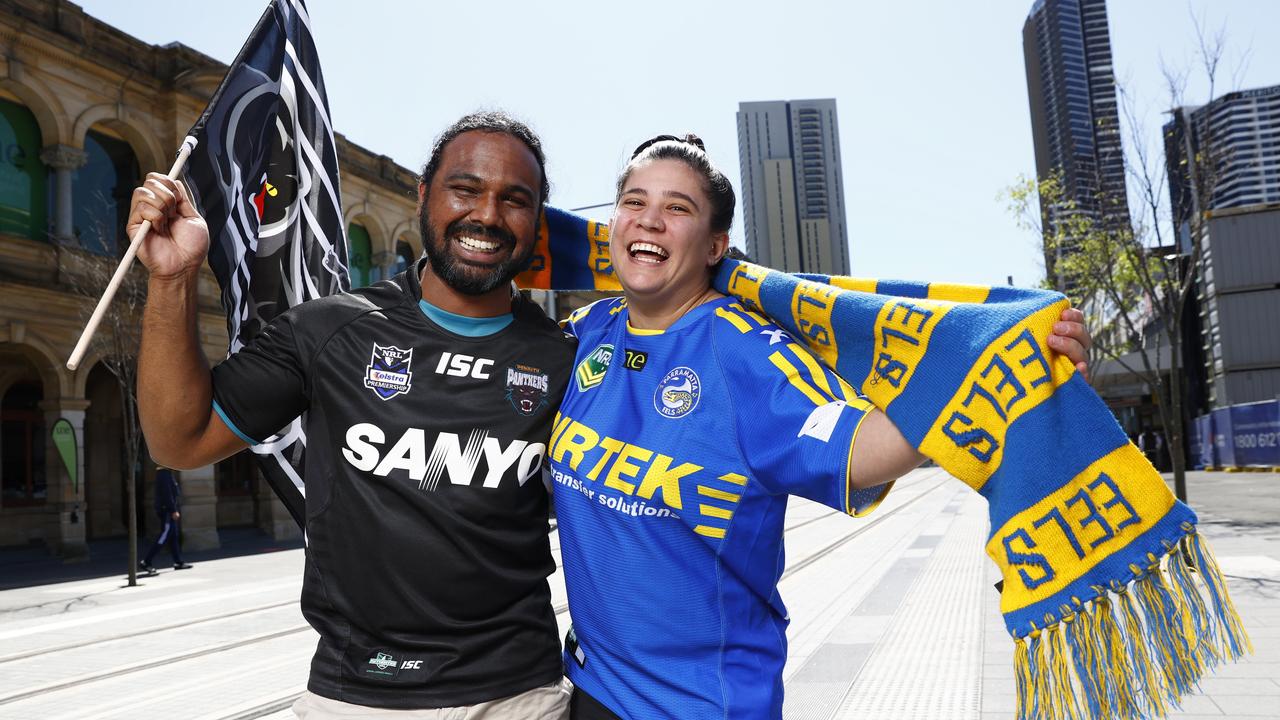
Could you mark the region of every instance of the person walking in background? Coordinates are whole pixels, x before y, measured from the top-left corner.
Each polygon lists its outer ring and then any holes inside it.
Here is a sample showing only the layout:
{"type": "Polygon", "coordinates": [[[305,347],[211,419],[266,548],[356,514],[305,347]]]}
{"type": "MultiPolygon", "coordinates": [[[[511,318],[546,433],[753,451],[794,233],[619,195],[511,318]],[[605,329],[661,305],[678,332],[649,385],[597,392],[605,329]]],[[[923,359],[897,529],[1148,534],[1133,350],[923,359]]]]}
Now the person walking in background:
{"type": "Polygon", "coordinates": [[[169,468],[157,467],[155,478],[155,509],[161,523],[161,531],[144,558],[139,564],[140,569],[148,573],[156,572],[152,562],[162,546],[167,543],[174,563],[174,570],[190,569],[192,565],[183,562],[181,557],[180,540],[180,489],[177,479],[169,468]]]}
{"type": "Polygon", "coordinates": [[[1139,435],[1136,443],[1139,449],[1152,465],[1159,470],[1163,470],[1163,464],[1161,459],[1163,446],[1163,439],[1157,431],[1151,428],[1146,428],[1139,435]]]}

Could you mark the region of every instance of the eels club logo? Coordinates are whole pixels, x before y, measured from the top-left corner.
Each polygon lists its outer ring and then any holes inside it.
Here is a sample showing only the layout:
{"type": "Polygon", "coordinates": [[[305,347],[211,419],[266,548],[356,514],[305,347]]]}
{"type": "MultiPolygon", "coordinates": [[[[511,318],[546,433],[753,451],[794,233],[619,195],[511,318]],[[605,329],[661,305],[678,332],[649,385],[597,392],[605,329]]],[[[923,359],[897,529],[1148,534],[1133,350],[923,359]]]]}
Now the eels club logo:
{"type": "Polygon", "coordinates": [[[665,417],[675,419],[688,415],[697,406],[701,392],[700,378],[694,370],[684,366],[674,368],[666,374],[655,390],[654,399],[655,410],[665,417]]]}
{"type": "Polygon", "coordinates": [[[410,369],[413,349],[403,350],[393,346],[382,346],[374,343],[372,355],[363,383],[365,387],[370,389],[384,401],[410,391],[412,373],[410,369]]]}

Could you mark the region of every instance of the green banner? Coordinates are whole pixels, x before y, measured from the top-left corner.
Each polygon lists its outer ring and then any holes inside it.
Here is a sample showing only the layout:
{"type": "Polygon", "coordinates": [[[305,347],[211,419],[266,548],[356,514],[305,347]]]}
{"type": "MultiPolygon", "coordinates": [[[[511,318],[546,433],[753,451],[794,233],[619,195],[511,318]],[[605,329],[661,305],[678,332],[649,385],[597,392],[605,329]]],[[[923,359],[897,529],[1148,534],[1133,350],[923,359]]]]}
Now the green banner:
{"type": "Polygon", "coordinates": [[[60,418],[53,424],[51,432],[54,445],[62,460],[73,485],[73,491],[78,494],[78,463],[77,442],[74,429],[71,423],[66,418],[60,418]]]}

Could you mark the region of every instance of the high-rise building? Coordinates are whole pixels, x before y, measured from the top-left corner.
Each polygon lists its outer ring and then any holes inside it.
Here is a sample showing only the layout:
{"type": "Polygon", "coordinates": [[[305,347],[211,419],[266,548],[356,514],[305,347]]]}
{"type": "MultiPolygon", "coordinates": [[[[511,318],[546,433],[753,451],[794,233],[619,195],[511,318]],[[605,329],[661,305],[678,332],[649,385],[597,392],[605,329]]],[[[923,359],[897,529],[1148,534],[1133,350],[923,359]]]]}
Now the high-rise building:
{"type": "MultiPolygon", "coordinates": [[[[1060,171],[1065,199],[1078,211],[1110,226],[1124,226],[1128,221],[1124,165],[1105,0],[1036,0],[1022,30],[1037,176],[1041,181],[1060,171]]],[[[1049,279],[1056,282],[1055,264],[1059,253],[1070,252],[1070,248],[1045,247],[1045,265],[1049,279]]],[[[1046,235],[1052,231],[1064,208],[1042,206],[1046,235]]]]}
{"type": "Polygon", "coordinates": [[[1199,107],[1179,107],[1171,111],[1172,119],[1163,127],[1171,206],[1181,253],[1191,252],[1191,218],[1206,212],[1209,221],[1199,224],[1200,248],[1194,305],[1198,319],[1201,367],[1187,367],[1200,385],[1208,409],[1275,398],[1280,392],[1280,341],[1274,332],[1258,332],[1259,328],[1271,327],[1280,301],[1280,249],[1275,241],[1280,231],[1280,85],[1230,93],[1199,107]]]}
{"type": "Polygon", "coordinates": [[[1259,204],[1280,202],[1280,85],[1225,94],[1205,105],[1174,108],[1172,118],[1164,127],[1166,161],[1173,212],[1185,243],[1185,221],[1206,200],[1209,210],[1221,210],[1259,204]],[[1211,165],[1197,169],[1193,166],[1197,158],[1212,161],[1211,165]],[[1194,183],[1206,183],[1212,187],[1196,188],[1194,183]]]}
{"type": "Polygon", "coordinates": [[[737,117],[747,253],[757,262],[783,271],[841,275],[849,274],[849,258],[835,99],[803,100],[741,103],[737,117]]]}

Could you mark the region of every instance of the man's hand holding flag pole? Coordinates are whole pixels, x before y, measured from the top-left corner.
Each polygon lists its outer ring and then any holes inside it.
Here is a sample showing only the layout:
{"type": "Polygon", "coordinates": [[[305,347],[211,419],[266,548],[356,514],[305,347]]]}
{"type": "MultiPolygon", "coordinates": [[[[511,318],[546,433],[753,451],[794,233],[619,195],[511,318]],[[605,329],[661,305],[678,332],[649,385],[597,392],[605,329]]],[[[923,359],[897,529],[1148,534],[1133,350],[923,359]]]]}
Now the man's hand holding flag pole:
{"type": "MultiPolygon", "coordinates": [[[[130,270],[143,240],[151,229],[150,220],[143,223],[133,235],[129,245],[102,296],[96,306],[66,364],[69,370],[75,371],[82,361],[94,336],[124,277],[130,270]]],[[[184,141],[172,166],[166,176],[171,179],[176,179],[183,170],[191,153],[197,145],[197,140],[189,135],[184,141]]]]}

